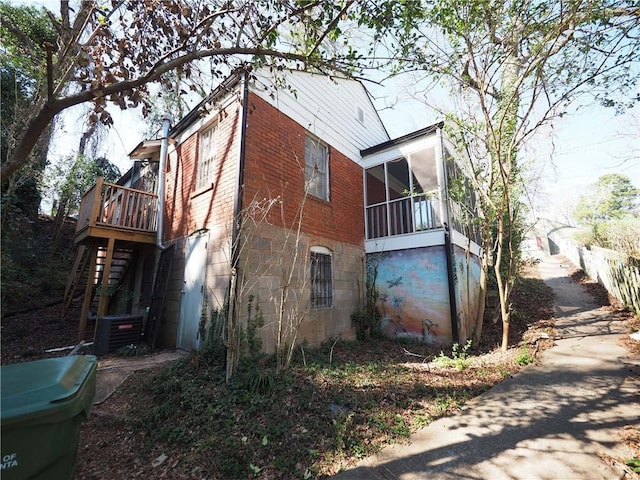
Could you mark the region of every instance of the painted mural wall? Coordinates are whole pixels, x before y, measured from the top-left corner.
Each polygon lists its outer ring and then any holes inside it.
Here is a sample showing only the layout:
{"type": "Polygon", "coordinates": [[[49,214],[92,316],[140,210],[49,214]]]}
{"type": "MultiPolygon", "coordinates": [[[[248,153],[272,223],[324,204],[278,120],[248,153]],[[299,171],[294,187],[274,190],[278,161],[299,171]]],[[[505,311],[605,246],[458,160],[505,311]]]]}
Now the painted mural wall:
{"type": "Polygon", "coordinates": [[[438,246],[410,249],[371,254],[367,256],[367,268],[370,279],[375,275],[375,283],[379,297],[378,304],[382,316],[379,326],[380,333],[391,338],[409,338],[435,345],[447,345],[452,343],[451,321],[445,246],[438,246]]]}
{"type": "Polygon", "coordinates": [[[463,344],[474,335],[476,326],[476,319],[479,307],[481,264],[480,258],[470,253],[467,255],[467,251],[454,244],[453,260],[454,258],[456,303],[458,322],[459,343],[463,344]]]}

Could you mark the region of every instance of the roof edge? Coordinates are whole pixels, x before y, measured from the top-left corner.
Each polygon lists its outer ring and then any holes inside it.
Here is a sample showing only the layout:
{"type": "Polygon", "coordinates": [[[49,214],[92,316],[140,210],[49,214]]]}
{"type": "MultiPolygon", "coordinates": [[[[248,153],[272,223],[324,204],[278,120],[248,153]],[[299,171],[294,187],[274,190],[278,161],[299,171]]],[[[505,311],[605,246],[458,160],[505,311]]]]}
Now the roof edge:
{"type": "Polygon", "coordinates": [[[407,141],[414,140],[423,136],[431,134],[444,127],[444,122],[441,121],[437,123],[397,138],[382,143],[362,150],[360,152],[363,157],[407,142],[407,141]]]}

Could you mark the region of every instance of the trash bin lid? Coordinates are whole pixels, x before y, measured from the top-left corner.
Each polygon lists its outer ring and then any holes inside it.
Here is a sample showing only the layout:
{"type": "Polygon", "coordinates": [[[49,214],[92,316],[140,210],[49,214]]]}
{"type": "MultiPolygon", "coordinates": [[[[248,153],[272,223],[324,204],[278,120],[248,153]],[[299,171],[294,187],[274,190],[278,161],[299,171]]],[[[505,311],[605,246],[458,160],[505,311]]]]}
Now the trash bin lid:
{"type": "Polygon", "coordinates": [[[97,358],[92,355],[75,355],[64,357],[40,360],[17,364],[7,365],[0,367],[0,404],[2,423],[14,420],[20,417],[25,418],[36,416],[44,411],[50,410],[56,405],[75,396],[97,365],[97,358]]]}

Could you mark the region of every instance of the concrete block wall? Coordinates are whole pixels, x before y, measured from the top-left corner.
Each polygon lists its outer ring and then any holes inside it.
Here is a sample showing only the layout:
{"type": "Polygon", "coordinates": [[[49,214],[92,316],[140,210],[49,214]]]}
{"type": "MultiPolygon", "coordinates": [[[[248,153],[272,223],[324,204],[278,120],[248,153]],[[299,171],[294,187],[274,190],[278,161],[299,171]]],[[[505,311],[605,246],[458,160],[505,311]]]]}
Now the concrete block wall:
{"type": "Polygon", "coordinates": [[[355,330],[351,323],[350,314],[362,307],[364,286],[364,253],[360,247],[312,236],[302,233],[299,239],[297,248],[293,247],[295,233],[273,225],[263,224],[252,232],[240,262],[239,310],[242,324],[246,329],[248,318],[247,309],[249,298],[253,296],[253,310],[258,305],[263,313],[264,325],[260,331],[263,349],[267,353],[275,352],[278,312],[278,303],[281,287],[286,282],[289,272],[293,269],[292,281],[288,290],[290,305],[288,311],[293,317],[300,319],[298,343],[305,341],[310,345],[314,346],[332,338],[355,339],[355,330]],[[331,251],[334,301],[332,307],[320,308],[310,308],[310,247],[323,246],[331,251]],[[283,239],[288,234],[293,236],[284,249],[283,239]]]}

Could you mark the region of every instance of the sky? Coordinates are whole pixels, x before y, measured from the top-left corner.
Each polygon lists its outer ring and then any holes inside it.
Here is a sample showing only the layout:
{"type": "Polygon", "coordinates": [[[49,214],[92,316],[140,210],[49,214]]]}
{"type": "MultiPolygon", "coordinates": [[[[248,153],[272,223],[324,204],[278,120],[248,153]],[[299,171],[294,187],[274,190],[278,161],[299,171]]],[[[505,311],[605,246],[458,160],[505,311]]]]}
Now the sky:
{"type": "MultiPolygon", "coordinates": [[[[591,105],[563,118],[555,123],[551,133],[535,140],[529,147],[528,153],[536,159],[536,166],[544,176],[543,203],[572,203],[604,174],[619,173],[628,176],[635,185],[640,188],[640,105],[622,115],[615,115],[613,111],[597,105],[591,105]]],[[[440,120],[427,106],[403,93],[403,86],[401,81],[385,83],[384,88],[369,86],[374,98],[374,103],[391,137],[395,138],[430,125],[440,120]],[[393,108],[385,108],[392,103],[393,108]]],[[[127,155],[142,139],[143,123],[138,115],[111,109],[115,121],[102,152],[124,172],[132,165],[127,155]]],[[[78,111],[69,110],[60,120],[50,152],[50,161],[54,162],[76,148],[82,131],[82,123],[78,119],[78,111]]],[[[13,4],[43,5],[53,12],[59,12],[59,0],[13,0],[13,4]]]]}

